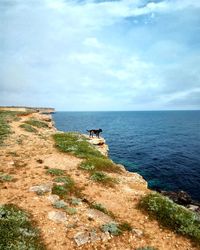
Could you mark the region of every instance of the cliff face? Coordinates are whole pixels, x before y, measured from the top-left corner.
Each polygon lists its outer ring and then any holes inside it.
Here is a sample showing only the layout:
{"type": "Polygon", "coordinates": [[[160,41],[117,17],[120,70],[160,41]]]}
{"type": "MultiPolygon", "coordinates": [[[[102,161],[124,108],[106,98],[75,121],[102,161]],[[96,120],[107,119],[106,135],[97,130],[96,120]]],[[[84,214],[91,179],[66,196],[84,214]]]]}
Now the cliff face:
{"type": "MultiPolygon", "coordinates": [[[[138,209],[137,204],[141,197],[150,192],[147,187],[147,183],[139,174],[127,172],[123,166],[116,165],[120,171],[112,171],[106,168],[105,175],[92,172],[92,165],[83,165],[84,159],[65,152],[60,152],[55,146],[55,142],[52,136],[57,133],[50,115],[44,115],[36,113],[25,116],[19,116],[10,123],[11,129],[13,132],[1,146],[1,152],[0,157],[1,163],[0,170],[1,174],[0,189],[0,204],[6,204],[10,203],[15,204],[29,212],[32,216],[41,231],[42,238],[48,250],[99,249],[133,250],[140,247],[149,246],[153,246],[161,250],[165,250],[182,249],[180,250],[196,249],[187,239],[159,226],[157,222],[151,219],[145,214],[138,209]],[[114,180],[113,185],[107,185],[109,180],[114,180]],[[102,178],[106,176],[107,180],[102,178]]],[[[86,136],[89,142],[97,148],[103,155],[107,155],[108,148],[103,138],[97,139],[98,138],[91,139],[86,136]]],[[[67,140],[59,144],[64,147],[68,143],[67,140]]],[[[98,163],[100,168],[103,168],[102,164],[106,158],[98,163]]],[[[71,149],[76,150],[76,145],[72,145],[71,149]]],[[[82,142],[81,136],[78,142],[82,142]]]]}

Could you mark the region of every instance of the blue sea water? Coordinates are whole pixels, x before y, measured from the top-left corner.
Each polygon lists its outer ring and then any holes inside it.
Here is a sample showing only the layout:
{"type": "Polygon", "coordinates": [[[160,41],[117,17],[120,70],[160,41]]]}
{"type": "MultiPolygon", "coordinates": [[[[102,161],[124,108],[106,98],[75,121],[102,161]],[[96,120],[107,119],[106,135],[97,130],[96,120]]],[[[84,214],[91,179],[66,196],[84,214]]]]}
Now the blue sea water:
{"type": "Polygon", "coordinates": [[[82,133],[86,133],[86,129],[101,128],[103,131],[102,135],[106,140],[110,150],[109,155],[115,162],[123,164],[129,171],[140,173],[148,182],[150,188],[174,191],[183,190],[189,193],[193,199],[200,200],[200,111],[134,111],[132,112],[56,112],[53,116],[57,129],[65,131],[78,131],[82,133]]]}

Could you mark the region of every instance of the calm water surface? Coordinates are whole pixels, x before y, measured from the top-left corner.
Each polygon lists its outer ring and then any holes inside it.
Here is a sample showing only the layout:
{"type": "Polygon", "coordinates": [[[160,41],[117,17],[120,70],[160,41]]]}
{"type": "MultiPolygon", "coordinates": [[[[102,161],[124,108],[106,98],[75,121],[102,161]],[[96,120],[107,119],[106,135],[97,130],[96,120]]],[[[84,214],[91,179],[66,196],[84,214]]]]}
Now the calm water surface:
{"type": "Polygon", "coordinates": [[[57,129],[65,131],[78,131],[82,133],[86,133],[86,129],[97,128],[101,128],[110,150],[109,155],[114,161],[123,164],[129,171],[138,172],[148,181],[150,188],[168,190],[183,190],[189,193],[195,199],[200,200],[200,111],[145,111],[143,112],[58,112],[53,115],[57,129]]]}

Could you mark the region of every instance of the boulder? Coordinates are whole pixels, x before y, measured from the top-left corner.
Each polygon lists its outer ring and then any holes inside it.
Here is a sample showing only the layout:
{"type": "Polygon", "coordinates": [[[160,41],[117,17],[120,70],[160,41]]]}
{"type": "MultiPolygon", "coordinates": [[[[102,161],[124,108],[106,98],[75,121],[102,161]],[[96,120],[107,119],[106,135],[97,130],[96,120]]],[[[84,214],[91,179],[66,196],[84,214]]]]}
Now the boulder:
{"type": "Polygon", "coordinates": [[[59,211],[50,211],[48,214],[48,218],[53,221],[59,223],[65,223],[67,221],[67,217],[65,212],[59,211]]]}

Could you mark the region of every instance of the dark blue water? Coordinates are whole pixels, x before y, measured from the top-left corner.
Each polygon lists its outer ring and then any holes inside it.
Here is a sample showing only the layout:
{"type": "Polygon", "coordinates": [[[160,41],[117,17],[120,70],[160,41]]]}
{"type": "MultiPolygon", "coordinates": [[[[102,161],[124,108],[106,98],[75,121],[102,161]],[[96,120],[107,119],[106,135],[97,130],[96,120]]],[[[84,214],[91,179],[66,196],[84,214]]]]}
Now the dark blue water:
{"type": "Polygon", "coordinates": [[[150,188],[174,191],[183,190],[189,193],[195,199],[200,200],[200,111],[146,111],[142,112],[58,112],[53,115],[57,129],[65,131],[78,131],[85,134],[86,129],[99,128],[103,129],[103,134],[110,149],[109,156],[116,162],[123,164],[129,171],[138,172],[148,181],[150,188]]]}

